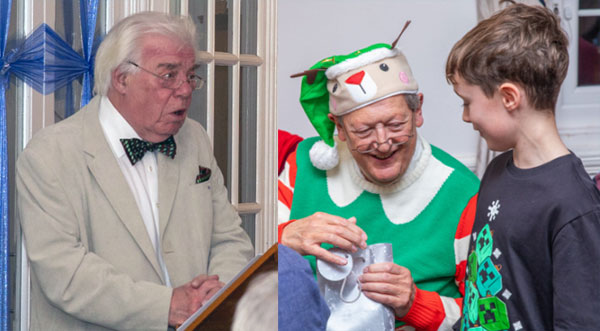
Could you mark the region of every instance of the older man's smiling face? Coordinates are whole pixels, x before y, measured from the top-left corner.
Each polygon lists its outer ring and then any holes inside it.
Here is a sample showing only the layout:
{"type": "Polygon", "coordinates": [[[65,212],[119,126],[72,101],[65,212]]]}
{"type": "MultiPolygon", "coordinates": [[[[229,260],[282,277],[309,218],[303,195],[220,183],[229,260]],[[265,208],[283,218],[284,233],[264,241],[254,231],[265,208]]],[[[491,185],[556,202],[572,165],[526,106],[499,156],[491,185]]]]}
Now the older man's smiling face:
{"type": "MultiPolygon", "coordinates": [[[[417,141],[416,136],[416,128],[423,124],[423,120],[421,107],[414,111],[409,108],[403,95],[396,95],[372,104],[338,118],[331,116],[337,127],[340,140],[345,141],[365,178],[369,181],[379,185],[386,185],[396,182],[406,171],[414,153],[417,141]],[[412,135],[405,144],[394,146],[384,143],[391,137],[403,136],[412,135]],[[356,147],[378,141],[380,145],[372,151],[367,153],[361,153],[356,150],[356,147]]],[[[418,96],[422,99],[422,94],[418,96]]]]}

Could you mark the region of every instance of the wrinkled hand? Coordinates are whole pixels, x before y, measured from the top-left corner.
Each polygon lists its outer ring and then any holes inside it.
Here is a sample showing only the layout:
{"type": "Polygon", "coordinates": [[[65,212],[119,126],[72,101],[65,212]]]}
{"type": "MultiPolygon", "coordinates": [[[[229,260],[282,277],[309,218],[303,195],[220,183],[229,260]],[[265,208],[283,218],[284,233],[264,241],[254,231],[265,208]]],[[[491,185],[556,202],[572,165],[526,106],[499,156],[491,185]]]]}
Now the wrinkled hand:
{"type": "Polygon", "coordinates": [[[393,308],[396,316],[400,318],[406,315],[413,304],[416,292],[416,286],[408,269],[390,262],[369,265],[371,266],[366,267],[359,279],[363,293],[372,300],[389,306],[393,308]]]}
{"type": "Polygon", "coordinates": [[[320,212],[318,212],[310,216],[294,221],[285,227],[282,236],[282,244],[291,248],[302,255],[314,255],[316,258],[341,265],[345,265],[348,262],[344,259],[335,255],[320,247],[321,243],[328,243],[348,251],[356,252],[359,247],[363,249],[367,246],[366,242],[367,236],[365,232],[356,225],[356,219],[352,217],[348,219],[320,212]]]}
{"type": "Polygon", "coordinates": [[[220,289],[224,286],[224,283],[220,282],[217,275],[199,275],[187,283],[179,287],[173,289],[173,292],[170,304],[169,319],[168,323],[172,326],[177,326],[181,324],[190,316],[203,305],[220,289]]]}

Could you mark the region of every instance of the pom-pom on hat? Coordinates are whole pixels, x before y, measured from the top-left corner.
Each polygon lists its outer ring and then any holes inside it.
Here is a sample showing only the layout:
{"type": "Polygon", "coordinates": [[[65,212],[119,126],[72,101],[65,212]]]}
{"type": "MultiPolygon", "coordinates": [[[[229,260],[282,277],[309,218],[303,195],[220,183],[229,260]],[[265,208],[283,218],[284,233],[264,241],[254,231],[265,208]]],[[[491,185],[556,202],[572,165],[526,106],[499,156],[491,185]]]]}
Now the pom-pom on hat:
{"type": "Polygon", "coordinates": [[[418,92],[418,85],[414,77],[404,54],[395,47],[400,37],[411,21],[408,21],[394,42],[390,45],[382,43],[375,44],[346,55],[337,55],[326,58],[313,65],[309,70],[290,76],[295,77],[304,76],[302,80],[300,102],[306,114],[322,140],[314,144],[310,152],[311,161],[316,168],[323,170],[333,169],[339,162],[333,136],[335,125],[328,117],[329,113],[338,116],[344,115],[381,100],[399,94],[413,94],[418,92]]]}

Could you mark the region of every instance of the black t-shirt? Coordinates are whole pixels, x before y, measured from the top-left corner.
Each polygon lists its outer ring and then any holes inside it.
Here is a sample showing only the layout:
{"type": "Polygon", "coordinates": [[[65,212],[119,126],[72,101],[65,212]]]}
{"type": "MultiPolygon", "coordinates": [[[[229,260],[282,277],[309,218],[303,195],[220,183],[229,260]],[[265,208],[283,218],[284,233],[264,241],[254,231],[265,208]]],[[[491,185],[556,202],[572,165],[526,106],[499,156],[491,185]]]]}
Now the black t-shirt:
{"type": "Polygon", "coordinates": [[[486,330],[600,330],[600,193],[585,170],[580,160],[573,154],[565,155],[536,168],[522,169],[515,167],[511,150],[495,158],[487,168],[481,183],[475,219],[469,246],[465,287],[465,297],[461,330],[479,326],[486,330]]]}

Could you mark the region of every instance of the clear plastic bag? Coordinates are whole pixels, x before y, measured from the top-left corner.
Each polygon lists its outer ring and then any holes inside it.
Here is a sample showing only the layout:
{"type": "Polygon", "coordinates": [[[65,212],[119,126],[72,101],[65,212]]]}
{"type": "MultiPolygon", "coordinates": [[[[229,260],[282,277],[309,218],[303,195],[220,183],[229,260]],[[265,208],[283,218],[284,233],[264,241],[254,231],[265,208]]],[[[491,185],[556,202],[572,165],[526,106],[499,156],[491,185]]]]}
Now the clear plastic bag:
{"type": "Polygon", "coordinates": [[[381,331],[394,330],[395,322],[393,310],[389,307],[369,299],[362,293],[358,279],[365,267],[372,264],[386,262],[393,262],[392,243],[381,243],[367,246],[365,250],[359,250],[355,253],[351,253],[338,248],[333,248],[329,251],[349,261],[344,267],[321,260],[317,260],[317,280],[320,291],[331,312],[327,325],[327,331],[335,331],[339,330],[348,331],[356,330],[365,331],[381,331]]]}

